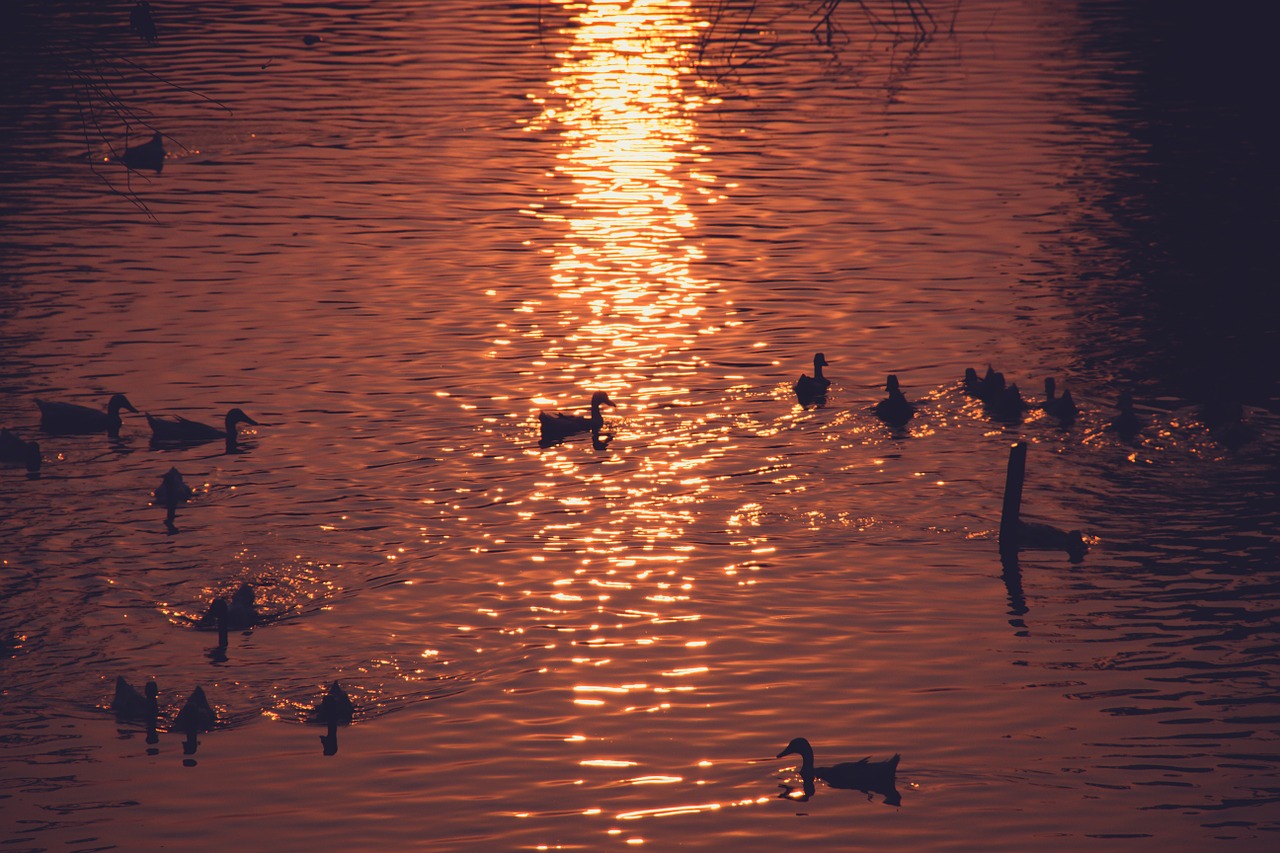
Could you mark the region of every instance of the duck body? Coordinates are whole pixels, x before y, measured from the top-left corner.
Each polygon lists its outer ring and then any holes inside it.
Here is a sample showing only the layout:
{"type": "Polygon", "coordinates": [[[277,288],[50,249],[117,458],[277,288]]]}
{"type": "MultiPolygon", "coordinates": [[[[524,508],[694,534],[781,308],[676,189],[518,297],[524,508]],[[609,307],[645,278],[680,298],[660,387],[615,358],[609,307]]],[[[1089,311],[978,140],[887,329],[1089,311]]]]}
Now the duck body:
{"type": "Polygon", "coordinates": [[[1078,529],[1067,531],[1045,523],[1021,520],[1018,526],[1018,546],[1020,550],[1058,550],[1066,552],[1072,564],[1082,562],[1088,549],[1082,531],[1078,529]]]}
{"type": "Polygon", "coordinates": [[[1128,440],[1140,433],[1144,426],[1143,419],[1134,412],[1134,401],[1130,392],[1126,391],[1121,393],[1117,403],[1118,414],[1112,418],[1109,424],[1110,428],[1117,432],[1123,439],[1128,440]]]}
{"type": "Polygon", "coordinates": [[[126,410],[136,413],[136,409],[122,393],[110,397],[106,411],[76,404],[55,401],[35,400],[41,412],[41,429],[50,434],[91,434],[104,432],[111,438],[118,437],[122,422],[119,411],[126,410]]]}
{"type": "Polygon", "coordinates": [[[901,389],[896,375],[890,374],[887,379],[886,384],[887,397],[876,404],[873,409],[876,416],[887,425],[901,430],[915,414],[915,407],[907,399],[901,389]]]}
{"type": "Polygon", "coordinates": [[[965,393],[987,404],[997,400],[1006,390],[1006,385],[1004,375],[994,370],[989,364],[985,374],[981,379],[974,368],[966,368],[963,384],[965,393]]]}
{"type": "Polygon", "coordinates": [[[178,505],[187,501],[192,497],[193,491],[184,481],[181,474],[176,467],[171,467],[162,479],[160,484],[153,493],[156,503],[167,508],[172,514],[178,505]]]}
{"type": "Polygon", "coordinates": [[[351,724],[353,718],[354,708],[351,701],[338,682],[334,680],[325,696],[315,708],[310,721],[331,726],[351,724]]]}
{"type": "Polygon", "coordinates": [[[603,427],[603,416],[601,412],[601,405],[617,406],[609,397],[606,392],[598,391],[592,395],[591,401],[590,416],[586,416],[555,412],[540,411],[538,415],[540,430],[540,443],[544,448],[556,444],[565,438],[579,433],[590,432],[597,437],[603,427]]]}
{"type": "Polygon", "coordinates": [[[163,135],[156,131],[148,142],[137,146],[128,147],[120,157],[120,161],[130,170],[150,169],[158,173],[162,171],[165,155],[163,144],[163,135]]]}
{"type": "Polygon", "coordinates": [[[25,441],[7,429],[0,429],[0,463],[7,465],[22,465],[32,474],[38,473],[42,464],[42,457],[40,448],[38,443],[33,441],[29,442],[25,441]]]}
{"type": "Polygon", "coordinates": [[[145,687],[145,694],[135,688],[122,676],[117,676],[114,695],[110,708],[118,720],[125,721],[144,722],[154,727],[158,714],[158,688],[155,681],[149,681],[145,687]]]}
{"type": "Polygon", "coordinates": [[[210,705],[201,686],[197,686],[187,700],[174,720],[173,729],[191,735],[198,731],[207,731],[213,728],[217,722],[216,714],[210,705]]]}
{"type": "Polygon", "coordinates": [[[823,375],[823,367],[829,364],[825,358],[824,353],[818,351],[813,358],[814,372],[813,376],[801,374],[794,384],[793,389],[800,404],[805,406],[815,403],[824,402],[831,381],[823,375]]]}
{"type": "Polygon", "coordinates": [[[243,423],[255,426],[259,423],[251,419],[241,408],[232,408],[225,416],[223,429],[179,416],[158,416],[148,413],[146,417],[152,431],[152,441],[158,443],[179,443],[192,444],[225,439],[229,448],[234,448],[238,442],[238,425],[243,423]]]}
{"type": "Polygon", "coordinates": [[[1045,399],[1041,407],[1046,413],[1056,418],[1065,425],[1072,423],[1079,412],[1069,390],[1065,390],[1061,396],[1056,396],[1056,382],[1052,377],[1048,377],[1044,380],[1045,394],[1045,399]]]}
{"type": "Polygon", "coordinates": [[[198,622],[197,628],[216,628],[219,632],[221,645],[226,646],[226,635],[229,630],[244,631],[256,626],[261,619],[256,607],[254,589],[247,583],[241,585],[229,599],[221,597],[214,600],[198,622]]]}
{"type": "Polygon", "coordinates": [[[992,419],[1007,423],[1015,423],[1021,420],[1023,415],[1029,407],[1021,395],[1016,383],[1011,383],[990,399],[983,399],[985,408],[992,419]]]}
{"type": "Polygon", "coordinates": [[[799,737],[794,739],[775,757],[780,758],[792,754],[799,755],[802,759],[801,775],[805,780],[820,779],[832,787],[884,793],[887,802],[896,792],[896,771],[901,755],[896,754],[884,761],[872,762],[868,757],[856,762],[847,762],[825,767],[815,767],[813,750],[806,738],[799,737]]]}

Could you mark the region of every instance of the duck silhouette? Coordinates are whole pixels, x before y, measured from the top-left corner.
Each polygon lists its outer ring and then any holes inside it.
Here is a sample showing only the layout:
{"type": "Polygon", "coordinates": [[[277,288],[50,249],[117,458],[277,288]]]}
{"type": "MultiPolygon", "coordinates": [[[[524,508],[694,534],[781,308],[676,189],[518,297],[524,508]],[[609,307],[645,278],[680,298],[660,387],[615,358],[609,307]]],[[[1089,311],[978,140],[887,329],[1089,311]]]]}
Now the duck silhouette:
{"type": "Polygon", "coordinates": [[[832,788],[854,789],[869,793],[879,793],[885,797],[885,802],[892,805],[900,805],[901,798],[896,789],[896,772],[901,756],[896,754],[884,761],[872,762],[868,757],[856,762],[846,762],[826,767],[815,767],[814,752],[806,738],[796,737],[775,757],[780,758],[793,754],[798,755],[802,758],[801,774],[807,795],[811,795],[812,779],[820,779],[832,788]]]}
{"type": "Polygon", "coordinates": [[[130,170],[150,169],[157,173],[161,173],[166,154],[163,145],[163,135],[157,131],[148,142],[137,146],[128,147],[120,157],[120,161],[130,170]]]}
{"type": "Polygon", "coordinates": [[[145,0],[139,0],[130,13],[130,20],[131,28],[143,39],[148,42],[156,42],[158,35],[156,25],[153,18],[149,2],[145,0]]]}
{"type": "Polygon", "coordinates": [[[1062,424],[1067,425],[1073,422],[1078,413],[1078,409],[1072,398],[1070,391],[1065,389],[1061,396],[1056,396],[1056,380],[1052,377],[1046,377],[1044,381],[1045,397],[1041,407],[1046,413],[1058,419],[1062,424]]]}
{"type": "Polygon", "coordinates": [[[974,368],[966,368],[963,383],[965,393],[985,403],[992,403],[1006,390],[1005,379],[1002,373],[995,371],[989,364],[985,374],[981,379],[974,368]]]}
{"type": "Polygon", "coordinates": [[[1019,550],[1046,550],[1066,552],[1071,563],[1081,563],[1088,550],[1082,531],[1078,529],[1065,530],[1046,523],[1020,520],[1017,529],[1017,542],[1019,550]]]}
{"type": "Polygon", "coordinates": [[[801,406],[807,406],[811,404],[825,402],[825,398],[830,385],[830,380],[823,375],[823,367],[829,364],[822,352],[816,352],[813,359],[814,371],[813,377],[801,374],[794,384],[793,389],[801,406]]]}
{"type": "Polygon", "coordinates": [[[181,474],[176,467],[171,467],[163,477],[160,484],[155,490],[153,494],[156,504],[165,507],[167,511],[166,522],[171,525],[174,521],[178,505],[186,502],[193,496],[193,491],[184,481],[181,474]]]}
{"type": "Polygon", "coordinates": [[[42,464],[42,457],[40,448],[38,443],[25,441],[8,429],[0,429],[0,463],[7,465],[24,465],[30,474],[38,474],[42,464]]]}
{"type": "Polygon", "coordinates": [[[1146,426],[1143,420],[1134,410],[1134,401],[1131,392],[1125,391],[1120,394],[1117,403],[1118,414],[1111,419],[1108,426],[1119,434],[1123,439],[1127,441],[1135,437],[1146,426]]]}
{"type": "Polygon", "coordinates": [[[105,432],[110,438],[117,438],[122,424],[120,413],[121,409],[136,413],[136,409],[123,394],[115,394],[110,398],[106,411],[71,403],[53,401],[35,400],[41,412],[41,430],[51,434],[89,434],[105,432]]]}
{"type": "Polygon", "coordinates": [[[591,432],[597,441],[603,426],[602,404],[617,407],[605,391],[593,392],[590,405],[590,417],[551,411],[542,411],[538,413],[540,432],[540,445],[545,448],[560,443],[565,438],[578,433],[591,432]]]}
{"type": "Polygon", "coordinates": [[[209,731],[217,725],[217,715],[210,705],[202,688],[197,686],[174,719],[171,731],[185,733],[184,754],[189,755],[196,753],[198,732],[209,731]]]}
{"type": "Polygon", "coordinates": [[[907,399],[901,390],[897,376],[890,373],[885,386],[888,396],[876,404],[873,408],[875,415],[886,424],[897,429],[902,429],[910,419],[914,416],[915,408],[907,399]]]}
{"type": "Polygon", "coordinates": [[[308,722],[327,725],[327,734],[320,737],[325,755],[332,755],[337,753],[337,726],[351,724],[353,717],[354,709],[351,701],[338,682],[334,680],[325,696],[315,708],[308,722]]]}
{"type": "Polygon", "coordinates": [[[1021,421],[1023,415],[1029,407],[1021,395],[1016,383],[1011,383],[1005,387],[991,398],[983,400],[984,406],[988,414],[992,419],[1006,423],[1016,423],[1021,421]]]}
{"type": "Polygon", "coordinates": [[[229,410],[224,419],[223,429],[177,416],[158,416],[147,413],[146,417],[152,431],[152,442],[160,444],[177,443],[192,444],[225,439],[228,452],[232,452],[238,445],[238,425],[242,423],[257,426],[258,422],[249,417],[243,410],[237,407],[229,410]]]}
{"type": "Polygon", "coordinates": [[[254,589],[248,584],[244,582],[229,599],[220,597],[213,600],[197,624],[198,628],[207,629],[216,628],[219,633],[219,646],[226,648],[228,631],[245,631],[259,624],[261,618],[256,607],[254,589]]]}
{"type": "Polygon", "coordinates": [[[158,687],[155,681],[148,681],[144,689],[145,695],[134,687],[122,676],[117,676],[114,695],[110,708],[119,721],[145,722],[154,728],[158,714],[158,687]]]}

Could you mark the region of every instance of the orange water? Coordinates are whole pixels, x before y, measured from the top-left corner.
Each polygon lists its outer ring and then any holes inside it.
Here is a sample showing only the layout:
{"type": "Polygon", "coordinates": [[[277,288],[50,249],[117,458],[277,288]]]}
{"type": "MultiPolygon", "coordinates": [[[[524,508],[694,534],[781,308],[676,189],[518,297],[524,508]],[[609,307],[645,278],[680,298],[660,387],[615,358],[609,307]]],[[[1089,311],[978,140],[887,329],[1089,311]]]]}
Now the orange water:
{"type": "MultiPolygon", "coordinates": [[[[929,4],[935,21],[920,38],[900,4],[841,5],[830,46],[804,7],[785,3],[523,3],[163,4],[154,45],[128,31],[127,9],[24,3],[5,69],[16,87],[5,135],[0,424],[42,444],[42,476],[0,468],[0,812],[6,849],[721,849],[1138,850],[1269,849],[1278,828],[1275,387],[1254,387],[1242,429],[1211,431],[1201,417],[1175,301],[1159,301],[1164,264],[1132,223],[1160,217],[1147,174],[1162,164],[1123,5],[929,4]],[[144,417],[126,413],[120,438],[42,435],[34,397],[101,405],[120,390],[142,411],[216,421],[234,405],[256,418],[241,446],[151,447],[144,417]],[[996,544],[1007,447],[1030,442],[1026,512],[1091,537],[1083,564],[1046,550],[1002,571],[996,544]],[[154,743],[107,712],[116,675],[161,686],[162,730],[195,684],[203,685],[222,720],[188,757],[176,732],[154,743]],[[994,422],[959,387],[964,368],[993,363],[1033,397],[1047,375],[1072,391],[1083,413],[1069,430],[1037,411],[1015,426],[994,422]],[[900,802],[822,786],[800,802],[795,758],[772,758],[795,735],[814,742],[819,764],[900,753],[900,802]],[[581,412],[595,389],[611,394],[604,447],[584,435],[540,449],[535,412],[556,406],[581,412]],[[270,621],[232,637],[224,656],[192,620],[246,581],[270,621]],[[335,678],[357,703],[330,757],[304,719],[335,678]],[[112,146],[149,139],[144,119],[170,136],[163,172],[129,174],[109,159],[112,146]],[[906,432],[893,432],[868,411],[893,372],[920,409],[906,432]],[[197,489],[169,531],[149,495],[172,465],[197,489]],[[790,388],[822,350],[833,385],[826,407],[801,409],[790,388]],[[1106,429],[1118,392],[1132,389],[1148,427],[1130,442],[1106,429]]],[[[1221,282],[1192,282],[1211,301],[1221,282]]]]}

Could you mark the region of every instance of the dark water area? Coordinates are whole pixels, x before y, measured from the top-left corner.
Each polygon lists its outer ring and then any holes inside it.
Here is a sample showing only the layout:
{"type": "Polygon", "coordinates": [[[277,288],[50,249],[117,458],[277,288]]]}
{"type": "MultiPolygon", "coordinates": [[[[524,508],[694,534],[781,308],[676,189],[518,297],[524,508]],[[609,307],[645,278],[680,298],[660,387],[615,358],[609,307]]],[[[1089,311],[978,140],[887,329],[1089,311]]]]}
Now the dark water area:
{"type": "Polygon", "coordinates": [[[1187,4],[1089,3],[507,3],[449,3],[151,3],[156,39],[129,17],[135,3],[7,3],[0,38],[0,554],[0,837],[6,849],[848,850],[1271,851],[1280,832],[1279,320],[1270,306],[1271,158],[1262,21],[1187,4]],[[1000,558],[1007,464],[1014,441],[1028,448],[1017,559],[1000,558]],[[118,435],[61,428],[36,400],[104,407],[126,394],[118,435]],[[992,365],[1036,404],[1008,414],[965,388],[964,370],[992,365]],[[158,686],[154,724],[115,701],[116,679],[158,686]],[[212,438],[155,441],[149,417],[214,424],[212,438]],[[793,386],[825,354],[826,397],[802,403],[793,386]],[[1073,395],[1075,416],[1039,404],[1046,377],[1073,395]],[[549,437],[539,412],[581,415],[581,432],[549,437]],[[200,686],[212,716],[189,734],[188,697],[200,686]],[[914,409],[877,408],[892,374],[914,409]],[[813,744],[815,773],[783,749],[797,736],[813,744]],[[594,435],[586,418],[594,391],[611,398],[594,435]],[[230,601],[225,641],[207,610],[230,601]],[[229,443],[218,432],[235,408],[246,414],[229,443]],[[336,680],[353,705],[320,704],[336,680]]]}

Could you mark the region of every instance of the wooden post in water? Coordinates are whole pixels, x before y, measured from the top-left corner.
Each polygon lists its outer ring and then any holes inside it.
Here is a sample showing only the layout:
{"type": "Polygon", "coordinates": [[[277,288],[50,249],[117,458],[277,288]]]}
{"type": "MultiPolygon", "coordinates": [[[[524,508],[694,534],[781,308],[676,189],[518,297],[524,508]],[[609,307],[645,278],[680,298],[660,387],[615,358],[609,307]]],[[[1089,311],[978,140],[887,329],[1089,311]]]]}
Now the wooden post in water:
{"type": "Polygon", "coordinates": [[[1007,470],[999,536],[999,543],[1001,558],[1006,561],[1017,561],[1019,541],[1020,508],[1025,477],[1027,446],[1025,442],[1017,442],[1011,447],[1007,470]]]}

